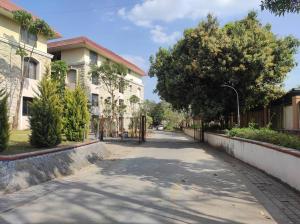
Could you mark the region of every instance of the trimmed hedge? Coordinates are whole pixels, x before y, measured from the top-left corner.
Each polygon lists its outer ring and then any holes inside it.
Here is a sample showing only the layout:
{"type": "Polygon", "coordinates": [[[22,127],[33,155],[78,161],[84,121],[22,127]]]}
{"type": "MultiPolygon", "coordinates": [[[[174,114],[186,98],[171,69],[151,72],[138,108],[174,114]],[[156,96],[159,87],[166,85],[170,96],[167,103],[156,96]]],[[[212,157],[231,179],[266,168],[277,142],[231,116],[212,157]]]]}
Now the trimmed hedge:
{"type": "Polygon", "coordinates": [[[268,128],[262,128],[258,129],[249,127],[251,128],[234,128],[228,131],[227,133],[229,136],[242,138],[255,140],[269,143],[281,146],[295,149],[300,150],[300,137],[293,135],[285,133],[278,132],[270,129],[268,128]]]}

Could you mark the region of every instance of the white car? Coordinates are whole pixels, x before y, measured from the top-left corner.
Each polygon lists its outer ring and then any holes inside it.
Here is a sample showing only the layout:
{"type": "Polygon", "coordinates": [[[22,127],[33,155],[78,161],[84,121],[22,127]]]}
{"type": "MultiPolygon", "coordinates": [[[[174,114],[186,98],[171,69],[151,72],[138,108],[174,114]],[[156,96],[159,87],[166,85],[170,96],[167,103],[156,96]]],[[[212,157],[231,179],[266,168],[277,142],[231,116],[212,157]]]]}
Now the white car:
{"type": "Polygon", "coordinates": [[[157,130],[161,131],[165,130],[164,129],[163,125],[158,125],[157,128],[157,130]]]}

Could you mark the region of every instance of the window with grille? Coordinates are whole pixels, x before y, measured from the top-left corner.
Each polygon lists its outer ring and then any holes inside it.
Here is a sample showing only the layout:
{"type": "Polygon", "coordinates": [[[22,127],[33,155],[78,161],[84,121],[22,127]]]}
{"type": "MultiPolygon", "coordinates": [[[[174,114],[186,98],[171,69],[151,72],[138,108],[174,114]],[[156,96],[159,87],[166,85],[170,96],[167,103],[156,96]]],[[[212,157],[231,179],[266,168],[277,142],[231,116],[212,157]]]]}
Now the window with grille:
{"type": "Polygon", "coordinates": [[[33,46],[35,46],[37,39],[37,35],[32,33],[27,30],[23,28],[21,28],[21,41],[26,44],[33,46]]]}
{"type": "Polygon", "coordinates": [[[99,75],[96,73],[92,73],[92,84],[97,85],[99,85],[99,75]]]}
{"type": "Polygon", "coordinates": [[[97,65],[98,58],[98,54],[96,52],[92,51],[90,51],[90,64],[95,65],[97,65]]]}
{"type": "Polygon", "coordinates": [[[24,58],[24,77],[32,79],[37,79],[37,70],[38,62],[35,60],[31,58],[24,58]]]}
{"type": "Polygon", "coordinates": [[[30,103],[32,103],[33,99],[34,98],[27,97],[23,97],[22,113],[23,116],[29,116],[30,114],[30,103]]]}
{"type": "Polygon", "coordinates": [[[99,106],[99,95],[97,94],[92,94],[92,106],[97,107],[99,106]]]}

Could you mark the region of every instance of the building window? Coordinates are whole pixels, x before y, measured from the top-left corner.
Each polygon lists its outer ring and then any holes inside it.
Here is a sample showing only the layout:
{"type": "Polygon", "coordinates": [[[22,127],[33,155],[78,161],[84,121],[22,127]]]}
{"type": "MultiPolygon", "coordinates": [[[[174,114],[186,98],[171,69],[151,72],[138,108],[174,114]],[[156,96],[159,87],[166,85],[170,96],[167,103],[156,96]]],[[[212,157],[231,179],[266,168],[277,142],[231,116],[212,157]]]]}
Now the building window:
{"type": "Polygon", "coordinates": [[[24,77],[32,79],[37,79],[37,70],[38,62],[32,58],[24,58],[24,77]]]}
{"type": "Polygon", "coordinates": [[[138,88],[138,90],[137,94],[139,98],[143,97],[141,95],[141,88],[138,88]]]}
{"type": "Polygon", "coordinates": [[[50,53],[54,55],[53,56],[52,62],[53,61],[61,60],[61,53],[60,51],[52,53],[50,53]]]}
{"type": "Polygon", "coordinates": [[[66,83],[67,81],[67,87],[71,89],[75,89],[76,88],[77,80],[77,71],[73,69],[72,69],[70,70],[69,70],[67,74],[67,78],[66,83]]]}
{"type": "Polygon", "coordinates": [[[76,70],[72,70],[74,69],[70,70],[69,70],[67,74],[67,83],[70,84],[76,84],[77,78],[76,70]]]}
{"type": "Polygon", "coordinates": [[[99,85],[99,75],[96,73],[92,73],[92,84],[97,85],[99,85]]]}
{"type": "Polygon", "coordinates": [[[128,74],[132,74],[132,70],[130,69],[128,69],[128,74]]]}
{"type": "Polygon", "coordinates": [[[21,41],[26,44],[33,46],[37,45],[36,44],[37,39],[37,35],[32,33],[27,30],[23,28],[21,28],[21,41]]]}
{"type": "Polygon", "coordinates": [[[121,79],[119,85],[119,93],[124,93],[125,86],[125,82],[124,79],[121,79]]]}
{"type": "Polygon", "coordinates": [[[34,98],[27,97],[23,97],[22,113],[23,116],[29,116],[30,114],[30,104],[32,103],[33,99],[34,98]]]}
{"type": "Polygon", "coordinates": [[[119,99],[119,106],[124,106],[124,100],[123,99],[119,99]]]}
{"type": "Polygon", "coordinates": [[[99,95],[97,94],[92,94],[92,106],[97,107],[99,106],[99,95]]]}
{"type": "Polygon", "coordinates": [[[98,58],[98,54],[96,52],[92,51],[90,51],[90,64],[95,65],[97,65],[98,58]]]}
{"type": "Polygon", "coordinates": [[[129,91],[132,92],[132,85],[129,85],[129,91]]]}

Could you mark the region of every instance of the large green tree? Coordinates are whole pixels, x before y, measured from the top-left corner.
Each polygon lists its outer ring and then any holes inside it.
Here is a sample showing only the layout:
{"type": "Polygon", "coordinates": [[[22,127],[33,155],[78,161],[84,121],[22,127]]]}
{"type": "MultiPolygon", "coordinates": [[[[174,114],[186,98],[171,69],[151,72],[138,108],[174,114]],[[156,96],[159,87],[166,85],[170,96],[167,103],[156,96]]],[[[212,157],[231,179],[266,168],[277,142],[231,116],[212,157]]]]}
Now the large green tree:
{"type": "Polygon", "coordinates": [[[281,38],[272,33],[270,25],[262,25],[258,19],[256,13],[250,12],[244,19],[227,24],[223,28],[219,25],[217,19],[210,15],[195,28],[184,31],[184,37],[180,40],[170,49],[160,49],[155,56],[150,58],[151,66],[149,72],[150,76],[156,76],[158,80],[156,90],[163,99],[172,104],[175,109],[184,109],[187,111],[191,110],[194,115],[200,115],[206,119],[213,119],[229,113],[235,111],[236,105],[234,92],[229,89],[225,89],[221,87],[224,83],[236,88],[240,95],[242,110],[248,110],[258,106],[262,106],[267,105],[270,101],[280,97],[283,93],[282,85],[287,73],[296,65],[294,56],[299,45],[299,41],[291,36],[281,38]]]}
{"type": "Polygon", "coordinates": [[[283,15],[286,13],[299,13],[300,11],[300,1],[298,0],[262,0],[261,5],[262,9],[266,9],[270,11],[276,15],[283,15]]]}

